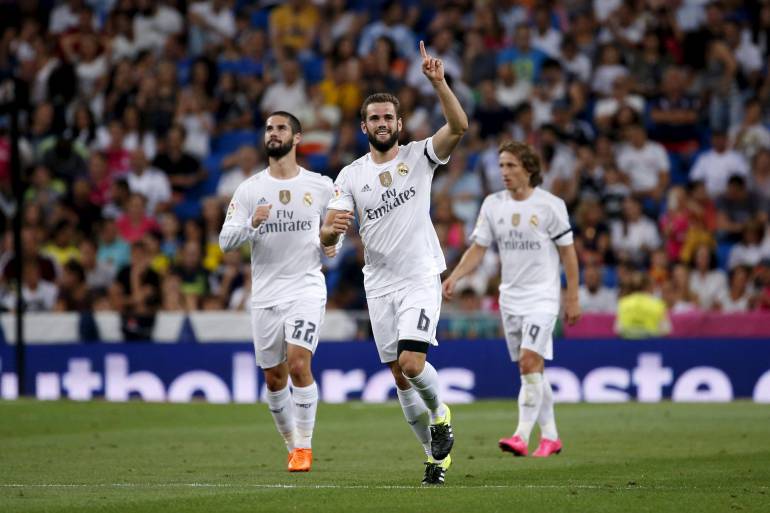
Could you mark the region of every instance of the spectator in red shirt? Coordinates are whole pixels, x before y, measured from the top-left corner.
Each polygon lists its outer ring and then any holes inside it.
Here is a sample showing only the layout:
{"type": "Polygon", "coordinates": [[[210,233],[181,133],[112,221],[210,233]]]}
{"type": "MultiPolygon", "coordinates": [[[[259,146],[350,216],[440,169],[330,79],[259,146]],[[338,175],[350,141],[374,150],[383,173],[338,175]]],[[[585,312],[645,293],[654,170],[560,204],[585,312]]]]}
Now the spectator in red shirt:
{"type": "Polygon", "coordinates": [[[118,218],[116,224],[120,236],[129,243],[133,243],[142,239],[146,233],[152,230],[160,230],[158,223],[154,218],[146,214],[146,199],[140,193],[132,193],[127,203],[125,213],[118,218]]]}
{"type": "Polygon", "coordinates": [[[690,215],[687,203],[688,200],[686,190],[680,186],[674,186],[669,191],[666,210],[660,221],[660,228],[665,239],[665,246],[668,258],[675,262],[680,260],[680,256],[687,232],[690,225],[690,215]]]}

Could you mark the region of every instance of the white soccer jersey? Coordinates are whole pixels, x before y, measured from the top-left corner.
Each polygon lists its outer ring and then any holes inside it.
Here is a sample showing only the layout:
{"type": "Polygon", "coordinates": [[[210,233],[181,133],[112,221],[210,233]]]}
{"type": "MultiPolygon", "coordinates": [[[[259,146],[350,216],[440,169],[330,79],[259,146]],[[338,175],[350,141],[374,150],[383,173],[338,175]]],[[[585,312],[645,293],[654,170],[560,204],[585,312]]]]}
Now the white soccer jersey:
{"type": "Polygon", "coordinates": [[[320,224],[325,216],[326,206],[333,193],[333,184],[330,178],[301,168],[299,174],[291,179],[277,179],[270,175],[267,168],[244,181],[236,190],[229,205],[220,237],[220,245],[224,251],[236,248],[248,240],[251,245],[252,289],[252,307],[257,308],[272,306],[299,298],[326,298],[325,280],[321,270],[320,224]],[[258,206],[272,204],[269,218],[256,229],[251,228],[251,219],[258,206]]]}
{"type": "Polygon", "coordinates": [[[507,189],[485,197],[471,240],[481,246],[488,247],[495,241],[500,254],[502,273],[500,289],[500,301],[508,313],[515,315],[538,313],[558,314],[560,302],[560,259],[557,247],[572,244],[573,239],[565,202],[553,194],[536,187],[530,197],[523,201],[516,201],[507,189]]]}
{"type": "Polygon", "coordinates": [[[342,169],[335,182],[334,196],[329,204],[329,209],[348,211],[355,209],[358,215],[360,232],[365,250],[364,283],[367,297],[379,297],[404,287],[415,278],[438,275],[446,269],[443,253],[430,217],[431,184],[435,169],[440,164],[445,164],[449,159],[442,161],[436,156],[431,138],[399,146],[398,156],[389,162],[376,164],[369,153],[342,169]]]}

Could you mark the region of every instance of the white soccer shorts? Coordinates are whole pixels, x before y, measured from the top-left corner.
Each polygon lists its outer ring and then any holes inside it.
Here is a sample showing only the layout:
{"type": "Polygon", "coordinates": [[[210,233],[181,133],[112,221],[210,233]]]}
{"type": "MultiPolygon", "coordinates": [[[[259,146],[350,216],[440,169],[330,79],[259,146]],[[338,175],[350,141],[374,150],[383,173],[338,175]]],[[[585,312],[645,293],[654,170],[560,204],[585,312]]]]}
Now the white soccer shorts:
{"type": "Polygon", "coordinates": [[[252,330],[256,362],[259,367],[268,369],[276,366],[287,360],[287,343],[304,348],[314,353],[318,344],[318,339],[325,312],[325,301],[318,299],[300,299],[266,308],[252,308],[252,330]]]}
{"type": "Polygon", "coordinates": [[[369,314],[377,350],[382,363],[388,363],[397,360],[397,349],[399,340],[409,340],[426,342],[432,345],[438,345],[435,335],[441,307],[441,279],[438,275],[416,279],[410,285],[380,297],[367,299],[369,314]]]}
{"type": "Polygon", "coordinates": [[[517,315],[506,313],[505,308],[501,304],[501,313],[507,346],[512,361],[518,361],[521,348],[535,352],[547,360],[551,360],[553,356],[553,332],[556,322],[556,316],[551,314],[539,314],[517,315]]]}

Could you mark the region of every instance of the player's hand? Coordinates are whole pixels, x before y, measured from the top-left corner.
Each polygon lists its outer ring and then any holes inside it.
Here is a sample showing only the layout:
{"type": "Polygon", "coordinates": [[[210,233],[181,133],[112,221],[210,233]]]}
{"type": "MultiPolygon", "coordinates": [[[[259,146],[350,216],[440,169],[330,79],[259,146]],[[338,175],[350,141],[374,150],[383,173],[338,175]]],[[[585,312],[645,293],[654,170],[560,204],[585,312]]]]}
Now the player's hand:
{"type": "Polygon", "coordinates": [[[442,288],[443,297],[448,301],[452,299],[456,285],[456,280],[450,276],[443,281],[442,288]]]}
{"type": "Polygon", "coordinates": [[[272,206],[271,204],[258,206],[253,216],[251,221],[252,227],[256,229],[259,226],[269,217],[272,206]]]}
{"type": "Polygon", "coordinates": [[[345,211],[336,213],[333,220],[331,228],[332,233],[336,235],[340,235],[346,233],[351,226],[354,219],[353,211],[345,211]]]}
{"type": "Polygon", "coordinates": [[[441,82],[444,78],[444,71],[443,62],[439,59],[434,58],[428,54],[425,48],[424,41],[421,40],[419,44],[421,55],[423,59],[422,66],[422,73],[432,82],[441,82]]]}
{"type": "Polygon", "coordinates": [[[568,325],[574,325],[580,318],[582,313],[578,298],[568,299],[567,298],[565,306],[565,320],[568,325]]]}
{"type": "Polygon", "coordinates": [[[337,246],[335,245],[330,246],[326,246],[322,244],[321,246],[324,254],[327,257],[331,258],[337,255],[337,246]]]}

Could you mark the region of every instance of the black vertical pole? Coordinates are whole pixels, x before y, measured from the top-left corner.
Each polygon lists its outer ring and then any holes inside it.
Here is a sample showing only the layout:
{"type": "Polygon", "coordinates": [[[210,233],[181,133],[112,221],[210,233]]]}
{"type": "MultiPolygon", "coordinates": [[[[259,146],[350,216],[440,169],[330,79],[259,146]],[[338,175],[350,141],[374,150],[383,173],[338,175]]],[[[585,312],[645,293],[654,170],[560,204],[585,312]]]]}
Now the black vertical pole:
{"type": "Polygon", "coordinates": [[[18,122],[19,106],[17,85],[15,80],[10,80],[10,138],[12,187],[16,205],[13,221],[15,259],[16,289],[17,298],[16,319],[16,368],[18,393],[20,397],[26,395],[25,384],[25,342],[23,329],[24,305],[22,294],[22,280],[23,256],[21,235],[23,202],[23,196],[20,159],[18,146],[19,140],[19,131],[18,122]]]}

